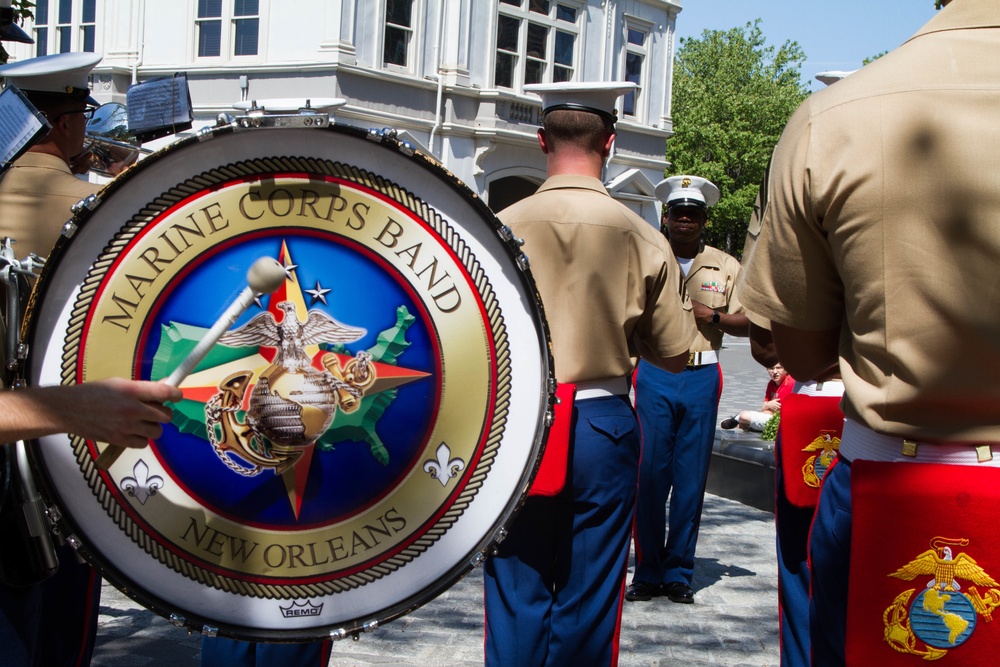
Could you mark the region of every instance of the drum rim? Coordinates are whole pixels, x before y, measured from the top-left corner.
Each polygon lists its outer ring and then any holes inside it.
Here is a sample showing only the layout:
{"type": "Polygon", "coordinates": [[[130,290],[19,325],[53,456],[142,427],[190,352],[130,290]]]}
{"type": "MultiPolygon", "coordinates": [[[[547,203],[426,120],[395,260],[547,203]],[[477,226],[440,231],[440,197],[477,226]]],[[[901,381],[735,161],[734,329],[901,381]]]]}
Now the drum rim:
{"type": "MultiPolygon", "coordinates": [[[[534,307],[527,309],[540,341],[538,364],[542,372],[539,417],[531,449],[534,457],[521,474],[517,497],[508,498],[503,510],[473,550],[416,593],[383,608],[368,617],[299,629],[261,629],[221,623],[190,609],[177,609],[153,592],[133,581],[113,564],[113,558],[90,546],[73,516],[58,510],[65,505],[35,446],[29,448],[32,467],[39,482],[39,490],[46,504],[57,509],[54,530],[67,536],[84,558],[110,583],[141,605],[175,624],[197,632],[207,632],[210,627],[221,636],[254,641],[289,642],[356,636],[409,613],[442,594],[479,565],[494,551],[526,501],[528,490],[537,473],[545,447],[555,396],[555,380],[551,338],[541,298],[527,262],[519,262],[520,244],[481,198],[433,157],[397,139],[395,131],[367,129],[355,126],[332,125],[308,130],[342,133],[354,138],[368,140],[384,149],[393,151],[433,175],[436,181],[443,182],[476,211],[480,223],[489,224],[500,239],[508,260],[515,266],[521,290],[534,307]]],[[[236,123],[215,127],[176,141],[130,167],[123,177],[115,178],[97,192],[97,205],[81,207],[68,222],[81,228],[89,222],[104,200],[127,185],[129,176],[154,167],[162,160],[187,146],[237,131],[257,132],[256,128],[240,130],[236,123]]],[[[73,240],[64,234],[59,239],[32,291],[24,313],[22,340],[33,342],[38,324],[36,312],[49,290],[56,268],[73,240]]],[[[30,356],[18,366],[18,377],[26,384],[30,384],[30,356]]]]}

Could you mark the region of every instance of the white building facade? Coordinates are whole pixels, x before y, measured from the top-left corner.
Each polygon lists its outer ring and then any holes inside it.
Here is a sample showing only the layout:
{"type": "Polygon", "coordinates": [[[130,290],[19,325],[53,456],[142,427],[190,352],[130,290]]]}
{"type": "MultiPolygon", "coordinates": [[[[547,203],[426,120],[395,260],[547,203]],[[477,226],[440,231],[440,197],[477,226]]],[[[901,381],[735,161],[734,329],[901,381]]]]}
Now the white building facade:
{"type": "Polygon", "coordinates": [[[676,18],[682,7],[678,0],[36,0],[36,20],[23,28],[37,40],[35,45],[10,44],[8,48],[16,59],[67,51],[98,51],[105,56],[92,75],[94,95],[100,102],[124,102],[128,86],[147,79],[186,71],[198,127],[214,123],[218,113],[231,113],[237,100],[346,98],[347,104],[335,112],[336,122],[375,128],[393,127],[407,140],[432,155],[497,210],[530,193],[545,179],[545,160],[536,143],[541,105],[537,97],[523,93],[523,85],[536,82],[629,80],[638,83],[638,92],[619,103],[618,137],[604,181],[614,196],[657,226],[660,211],[652,188],[663,176],[665,139],[671,135],[670,101],[676,18]]]}

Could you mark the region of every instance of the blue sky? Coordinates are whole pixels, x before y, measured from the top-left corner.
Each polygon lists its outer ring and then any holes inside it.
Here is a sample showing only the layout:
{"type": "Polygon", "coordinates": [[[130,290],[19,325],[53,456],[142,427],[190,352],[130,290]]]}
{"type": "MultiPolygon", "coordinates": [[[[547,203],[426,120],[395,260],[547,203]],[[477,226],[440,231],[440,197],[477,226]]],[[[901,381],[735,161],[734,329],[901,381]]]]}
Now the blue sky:
{"type": "Polygon", "coordinates": [[[824,86],[813,78],[817,72],[831,70],[853,70],[861,66],[864,59],[897,47],[914,33],[936,13],[933,0],[681,0],[682,9],[677,19],[677,37],[700,37],[704,29],[723,30],[743,26],[757,18],[762,19],[761,26],[768,45],[778,47],[787,40],[797,41],[807,56],[802,68],[803,79],[810,83],[813,91],[824,86]]]}

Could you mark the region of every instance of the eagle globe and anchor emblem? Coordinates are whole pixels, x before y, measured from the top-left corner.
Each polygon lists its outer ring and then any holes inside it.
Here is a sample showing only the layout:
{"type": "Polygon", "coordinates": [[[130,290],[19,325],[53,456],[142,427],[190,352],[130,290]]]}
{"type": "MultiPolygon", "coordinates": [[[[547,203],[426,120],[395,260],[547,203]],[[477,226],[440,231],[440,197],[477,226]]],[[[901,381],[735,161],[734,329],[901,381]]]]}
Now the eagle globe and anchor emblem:
{"type": "Polygon", "coordinates": [[[821,487],[823,477],[836,458],[839,451],[840,439],[833,430],[821,430],[819,436],[801,450],[808,453],[817,452],[808,458],[802,468],[803,481],[806,486],[817,489],[821,487]]]}
{"type": "Polygon", "coordinates": [[[241,327],[222,336],[218,342],[230,346],[250,345],[274,347],[277,353],[272,363],[260,375],[250,394],[249,407],[244,422],[239,421],[237,414],[243,404],[253,373],[246,371],[234,372],[218,384],[219,392],[205,405],[209,439],[220,459],[236,472],[250,477],[270,468],[279,476],[302,456],[303,448],[315,442],[331,424],[338,408],[346,412],[357,410],[364,393],[377,380],[370,353],[360,352],[343,366],[335,353],[325,353],[321,359],[324,371],[313,368],[305,346],[320,343],[346,343],[355,341],[367,334],[365,329],[345,325],[319,310],[310,310],[304,322],[298,320],[295,303],[283,301],[276,305],[284,314],[279,323],[270,312],[261,313],[241,327]],[[251,467],[237,464],[226,454],[235,454],[251,467]]]}
{"type": "Polygon", "coordinates": [[[949,649],[955,649],[970,639],[976,627],[979,614],[988,622],[992,621],[992,613],[1000,604],[1000,585],[967,553],[954,551],[953,547],[967,547],[971,541],[964,538],[935,537],[930,542],[931,548],[888,576],[910,581],[922,576],[931,575],[923,590],[914,596],[915,588],[899,594],[883,614],[885,641],[896,651],[921,657],[925,660],[937,660],[947,655],[949,649]],[[958,578],[972,582],[964,592],[958,578]],[[924,649],[918,648],[918,639],[926,645],[924,649]],[[976,586],[988,587],[982,594],[976,586]]]}

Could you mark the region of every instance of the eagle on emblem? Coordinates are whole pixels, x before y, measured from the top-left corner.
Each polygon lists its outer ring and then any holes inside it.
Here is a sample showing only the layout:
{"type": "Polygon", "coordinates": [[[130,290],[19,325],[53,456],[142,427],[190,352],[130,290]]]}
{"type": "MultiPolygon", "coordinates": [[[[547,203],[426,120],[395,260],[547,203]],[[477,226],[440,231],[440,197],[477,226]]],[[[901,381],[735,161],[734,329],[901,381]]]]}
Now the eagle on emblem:
{"type": "Polygon", "coordinates": [[[307,345],[322,343],[344,343],[356,341],[366,334],[366,329],[344,325],[320,310],[310,310],[304,323],[297,318],[295,303],[284,301],[277,305],[285,313],[280,325],[271,312],[261,313],[239,328],[225,334],[219,342],[226,346],[257,345],[277,347],[277,355],[273,363],[290,370],[298,370],[311,364],[305,349],[307,345]]]}
{"type": "Polygon", "coordinates": [[[954,556],[951,548],[946,545],[931,545],[936,547],[924,552],[889,576],[907,580],[912,580],[918,576],[930,574],[934,577],[927,583],[926,588],[934,588],[947,591],[959,591],[961,587],[956,580],[956,577],[970,581],[981,586],[996,586],[1000,585],[978,565],[975,559],[965,553],[954,556]]]}

